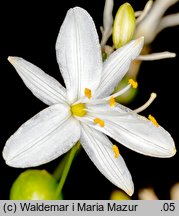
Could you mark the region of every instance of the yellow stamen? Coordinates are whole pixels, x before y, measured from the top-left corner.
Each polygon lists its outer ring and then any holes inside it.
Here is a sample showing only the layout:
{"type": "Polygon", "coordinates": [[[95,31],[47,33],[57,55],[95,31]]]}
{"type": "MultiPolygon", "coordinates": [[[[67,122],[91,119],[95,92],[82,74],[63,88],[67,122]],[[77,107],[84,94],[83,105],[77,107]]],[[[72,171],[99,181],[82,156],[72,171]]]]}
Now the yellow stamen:
{"type": "Polygon", "coordinates": [[[129,81],[128,79],[129,85],[130,83],[133,88],[137,88],[138,87],[138,83],[132,79],[129,79],[129,81]]]}
{"type": "Polygon", "coordinates": [[[79,103],[71,106],[71,110],[72,114],[76,116],[83,117],[87,112],[85,109],[85,104],[81,103],[79,103]]]}
{"type": "Polygon", "coordinates": [[[112,95],[110,98],[110,107],[114,107],[116,103],[115,99],[112,95]]]}
{"type": "Polygon", "coordinates": [[[92,121],[97,124],[98,124],[102,127],[106,126],[105,125],[105,122],[99,118],[96,118],[92,121]]]}
{"type": "Polygon", "coordinates": [[[113,151],[115,155],[114,154],[115,158],[118,158],[120,154],[118,147],[115,145],[113,145],[112,148],[113,151]]]}
{"type": "Polygon", "coordinates": [[[148,118],[157,128],[159,125],[155,118],[151,115],[149,115],[148,118]]]}
{"type": "Polygon", "coordinates": [[[86,88],[85,87],[84,93],[86,97],[90,99],[92,97],[92,93],[90,89],[86,88]]]}

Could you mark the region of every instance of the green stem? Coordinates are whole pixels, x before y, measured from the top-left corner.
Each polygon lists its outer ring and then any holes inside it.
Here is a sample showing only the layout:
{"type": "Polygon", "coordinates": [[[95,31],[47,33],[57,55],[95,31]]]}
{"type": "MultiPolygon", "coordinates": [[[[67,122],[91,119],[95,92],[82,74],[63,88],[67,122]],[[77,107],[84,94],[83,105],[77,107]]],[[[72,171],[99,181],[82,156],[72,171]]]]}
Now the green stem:
{"type": "Polygon", "coordinates": [[[57,181],[59,181],[61,177],[66,163],[69,157],[70,151],[66,153],[63,158],[58,165],[54,171],[52,175],[56,178],[57,181]]]}
{"type": "MultiPolygon", "coordinates": [[[[58,174],[62,175],[61,176],[57,189],[57,195],[60,195],[62,190],[67,177],[72,163],[76,153],[79,148],[79,142],[76,142],[78,143],[74,146],[73,147],[70,151],[68,155],[68,158],[66,158],[66,162],[64,166],[63,172],[58,174]]],[[[57,167],[61,167],[60,165],[57,167]]],[[[57,172],[56,173],[57,175],[57,172]]]]}

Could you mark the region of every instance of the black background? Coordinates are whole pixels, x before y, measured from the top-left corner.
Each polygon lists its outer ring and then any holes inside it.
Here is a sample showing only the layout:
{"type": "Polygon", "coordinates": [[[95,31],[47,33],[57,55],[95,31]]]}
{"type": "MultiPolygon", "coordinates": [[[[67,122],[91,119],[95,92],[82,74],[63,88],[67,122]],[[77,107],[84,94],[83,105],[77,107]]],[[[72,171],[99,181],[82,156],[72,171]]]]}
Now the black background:
{"type": "MultiPolygon", "coordinates": [[[[7,56],[19,56],[33,63],[43,69],[44,71],[62,82],[55,56],[55,44],[59,29],[62,23],[68,9],[75,6],[80,6],[87,10],[93,18],[97,28],[100,38],[101,36],[99,28],[102,23],[102,16],[104,4],[104,0],[74,0],[62,1],[24,1],[21,3],[18,1],[7,2],[0,5],[0,92],[1,97],[0,140],[0,145],[1,151],[10,135],[14,133],[20,125],[41,110],[47,106],[41,101],[34,97],[31,93],[25,86],[13,68],[7,60],[7,56]]],[[[172,134],[177,147],[179,148],[178,139],[179,139],[178,132],[178,82],[177,78],[179,71],[178,55],[175,59],[171,59],[152,62],[143,62],[138,78],[139,86],[139,93],[133,103],[128,106],[131,108],[135,108],[143,104],[148,98],[151,92],[156,92],[158,96],[154,103],[146,110],[142,114],[147,116],[150,113],[155,116],[159,123],[172,134]]],[[[171,159],[162,159],[143,156],[128,149],[120,145],[120,151],[133,177],[135,188],[135,192],[132,198],[137,200],[137,191],[142,187],[153,186],[160,199],[169,199],[169,190],[172,185],[179,180],[179,173],[178,169],[179,161],[178,153],[171,159]]],[[[90,160],[83,149],[74,162],[63,190],[64,195],[64,199],[109,199],[110,194],[116,187],[103,177],[90,160]]],[[[153,52],[168,51],[179,53],[178,36],[179,38],[179,27],[167,29],[160,33],[152,44],[153,52]]],[[[1,156],[0,159],[0,199],[8,199],[11,185],[15,179],[24,169],[19,169],[8,167],[1,156]]],[[[47,169],[50,173],[54,170],[60,159],[57,159],[47,164],[37,168],[40,169],[47,169]]],[[[135,10],[142,10],[146,1],[131,0],[130,2],[135,10]]],[[[177,4],[166,13],[179,12],[179,5],[177,4]]],[[[119,5],[126,1],[115,1],[114,15],[119,5]]]]}

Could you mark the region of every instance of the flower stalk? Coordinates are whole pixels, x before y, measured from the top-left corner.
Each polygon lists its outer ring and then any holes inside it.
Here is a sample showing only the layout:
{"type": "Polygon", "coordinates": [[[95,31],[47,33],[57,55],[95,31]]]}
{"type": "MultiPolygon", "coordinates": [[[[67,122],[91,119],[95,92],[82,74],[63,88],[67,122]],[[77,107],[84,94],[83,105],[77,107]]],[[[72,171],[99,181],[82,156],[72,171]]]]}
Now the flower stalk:
{"type": "Polygon", "coordinates": [[[64,185],[70,169],[74,158],[76,154],[79,149],[80,144],[78,141],[77,144],[73,146],[73,147],[67,154],[64,159],[64,162],[61,163],[59,165],[57,168],[57,170],[55,170],[54,175],[56,177],[60,178],[60,179],[56,192],[57,196],[61,194],[62,190],[64,185]],[[62,172],[60,171],[63,165],[63,167],[64,167],[62,172]],[[64,163],[65,161],[66,163],[65,162],[65,166],[64,163]]]}

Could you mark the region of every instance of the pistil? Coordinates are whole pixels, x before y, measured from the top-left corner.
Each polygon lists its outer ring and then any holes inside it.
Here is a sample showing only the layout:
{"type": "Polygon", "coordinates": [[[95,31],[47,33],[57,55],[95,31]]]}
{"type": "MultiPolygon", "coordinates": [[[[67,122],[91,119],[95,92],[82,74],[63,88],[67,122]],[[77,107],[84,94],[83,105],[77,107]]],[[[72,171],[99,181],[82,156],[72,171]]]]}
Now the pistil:
{"type": "Polygon", "coordinates": [[[71,112],[74,116],[83,117],[85,115],[86,115],[87,112],[85,108],[85,104],[83,103],[77,103],[79,104],[75,104],[71,106],[71,112]]]}

